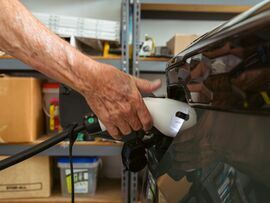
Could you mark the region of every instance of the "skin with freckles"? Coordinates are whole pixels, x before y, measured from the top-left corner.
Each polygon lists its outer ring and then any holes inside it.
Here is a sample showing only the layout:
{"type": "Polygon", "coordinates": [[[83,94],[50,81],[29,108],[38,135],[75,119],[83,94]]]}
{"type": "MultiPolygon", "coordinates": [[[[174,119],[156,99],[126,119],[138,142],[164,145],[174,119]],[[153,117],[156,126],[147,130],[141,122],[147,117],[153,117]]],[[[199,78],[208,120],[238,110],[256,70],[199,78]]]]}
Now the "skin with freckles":
{"type": "Polygon", "coordinates": [[[148,131],[152,126],[152,119],[142,99],[140,92],[150,93],[159,88],[161,84],[160,80],[152,82],[133,77],[122,72],[115,67],[97,62],[86,56],[71,46],[66,42],[50,31],[35,18],[31,14],[19,1],[15,0],[5,1],[7,0],[0,0],[0,23],[1,27],[0,38],[0,50],[4,51],[28,64],[37,70],[50,77],[71,87],[81,93],[86,99],[91,108],[104,124],[111,135],[116,138],[128,134],[133,130],[138,130],[142,128],[148,131]]]}

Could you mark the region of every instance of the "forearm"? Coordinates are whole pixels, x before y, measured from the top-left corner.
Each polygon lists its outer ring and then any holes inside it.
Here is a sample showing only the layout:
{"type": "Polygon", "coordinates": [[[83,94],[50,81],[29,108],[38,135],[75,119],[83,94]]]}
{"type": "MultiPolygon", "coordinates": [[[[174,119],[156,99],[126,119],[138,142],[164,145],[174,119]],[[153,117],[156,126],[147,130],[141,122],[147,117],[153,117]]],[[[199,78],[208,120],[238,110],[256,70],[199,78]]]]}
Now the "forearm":
{"type": "Polygon", "coordinates": [[[32,15],[19,1],[15,0],[8,1],[2,0],[0,3],[0,8],[1,12],[0,19],[1,28],[0,37],[0,49],[30,65],[37,70],[52,78],[68,85],[78,90],[83,85],[83,81],[80,80],[82,74],[91,74],[90,70],[86,71],[83,65],[87,61],[89,67],[93,69],[98,65],[98,63],[85,56],[56,35],[51,32],[34,17],[32,15]]]}
{"type": "Polygon", "coordinates": [[[149,93],[160,87],[160,81],[151,82],[129,76],[116,68],[112,66],[96,62],[78,51],[67,43],[51,32],[35,18],[31,14],[18,0],[0,0],[0,23],[1,27],[0,36],[0,49],[30,65],[37,70],[52,78],[69,86],[76,90],[82,94],[93,111],[106,127],[109,133],[115,137],[119,137],[120,132],[125,135],[130,133],[132,129],[137,131],[143,127],[146,131],[152,127],[152,121],[151,116],[142,99],[139,91],[149,93]]]}

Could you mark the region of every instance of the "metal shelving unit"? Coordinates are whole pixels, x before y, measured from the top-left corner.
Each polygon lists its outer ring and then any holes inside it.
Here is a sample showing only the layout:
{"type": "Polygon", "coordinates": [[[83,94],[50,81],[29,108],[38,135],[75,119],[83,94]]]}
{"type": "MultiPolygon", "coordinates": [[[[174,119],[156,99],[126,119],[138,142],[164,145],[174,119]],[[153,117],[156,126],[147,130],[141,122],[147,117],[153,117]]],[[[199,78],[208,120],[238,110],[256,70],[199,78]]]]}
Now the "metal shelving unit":
{"type": "MultiPolygon", "coordinates": [[[[15,58],[7,57],[0,57],[0,70],[11,71],[28,71],[33,70],[33,68],[26,64],[15,58]]],[[[109,58],[95,57],[91,57],[94,59],[103,63],[109,64],[119,68],[120,70],[121,68],[121,58],[109,58]]]]}
{"type": "MultiPolygon", "coordinates": [[[[101,143],[89,143],[83,142],[81,143],[75,143],[73,147],[73,155],[76,156],[116,156],[121,154],[122,146],[121,144],[107,144],[105,145],[101,143]]],[[[31,144],[1,144],[0,147],[0,154],[3,155],[13,155],[27,149],[35,144],[35,143],[31,144]]],[[[46,156],[66,156],[69,154],[68,147],[68,142],[64,142],[62,143],[54,146],[39,154],[39,155],[46,156]]]]}

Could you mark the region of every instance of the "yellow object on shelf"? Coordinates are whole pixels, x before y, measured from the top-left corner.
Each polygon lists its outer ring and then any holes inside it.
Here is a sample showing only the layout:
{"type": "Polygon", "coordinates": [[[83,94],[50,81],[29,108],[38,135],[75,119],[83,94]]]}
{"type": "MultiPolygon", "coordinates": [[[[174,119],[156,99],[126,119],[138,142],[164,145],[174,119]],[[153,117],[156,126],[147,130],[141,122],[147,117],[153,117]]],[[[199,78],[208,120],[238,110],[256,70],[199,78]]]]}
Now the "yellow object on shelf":
{"type": "Polygon", "coordinates": [[[110,56],[109,55],[110,46],[109,42],[104,42],[103,52],[103,56],[106,57],[110,56]]]}

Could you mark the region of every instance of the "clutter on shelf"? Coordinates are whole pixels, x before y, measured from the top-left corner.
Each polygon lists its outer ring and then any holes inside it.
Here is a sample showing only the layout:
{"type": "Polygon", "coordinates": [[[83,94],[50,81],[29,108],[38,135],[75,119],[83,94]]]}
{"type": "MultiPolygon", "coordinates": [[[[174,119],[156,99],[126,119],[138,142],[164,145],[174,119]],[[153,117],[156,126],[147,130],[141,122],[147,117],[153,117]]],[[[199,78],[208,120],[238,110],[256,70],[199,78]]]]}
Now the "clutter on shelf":
{"type": "Polygon", "coordinates": [[[52,31],[61,36],[66,37],[74,36],[77,37],[87,38],[103,40],[112,41],[120,41],[120,23],[116,21],[103,20],[87,18],[76,17],[56,15],[44,13],[33,13],[35,17],[36,17],[46,26],[52,31]]]}
{"type": "Polygon", "coordinates": [[[155,52],[155,43],[154,38],[151,37],[147,35],[145,35],[145,41],[143,42],[142,43],[140,47],[139,56],[153,56],[155,52]]]}
{"type": "Polygon", "coordinates": [[[166,46],[156,46],[154,37],[146,35],[145,36],[145,40],[141,43],[140,47],[139,56],[144,57],[171,57],[175,55],[183,50],[189,46],[193,41],[199,37],[199,36],[194,34],[190,35],[184,34],[177,34],[174,36],[168,41],[166,46]]]}
{"type": "Polygon", "coordinates": [[[45,83],[44,82],[42,91],[43,93],[43,110],[46,116],[46,134],[57,133],[62,131],[61,124],[60,126],[59,109],[59,87],[60,87],[59,83],[45,83]]]}
{"type": "Polygon", "coordinates": [[[199,37],[198,35],[194,34],[189,35],[185,34],[177,34],[171,38],[167,43],[167,46],[169,50],[169,53],[173,55],[177,55],[178,53],[182,51],[190,45],[193,41],[199,37]]]}
{"type": "Polygon", "coordinates": [[[112,57],[116,57],[121,55],[121,47],[119,42],[111,41],[104,41],[97,39],[84,38],[71,36],[70,38],[66,38],[67,41],[74,47],[79,50],[83,53],[90,56],[102,56],[105,58],[112,57]]]}

